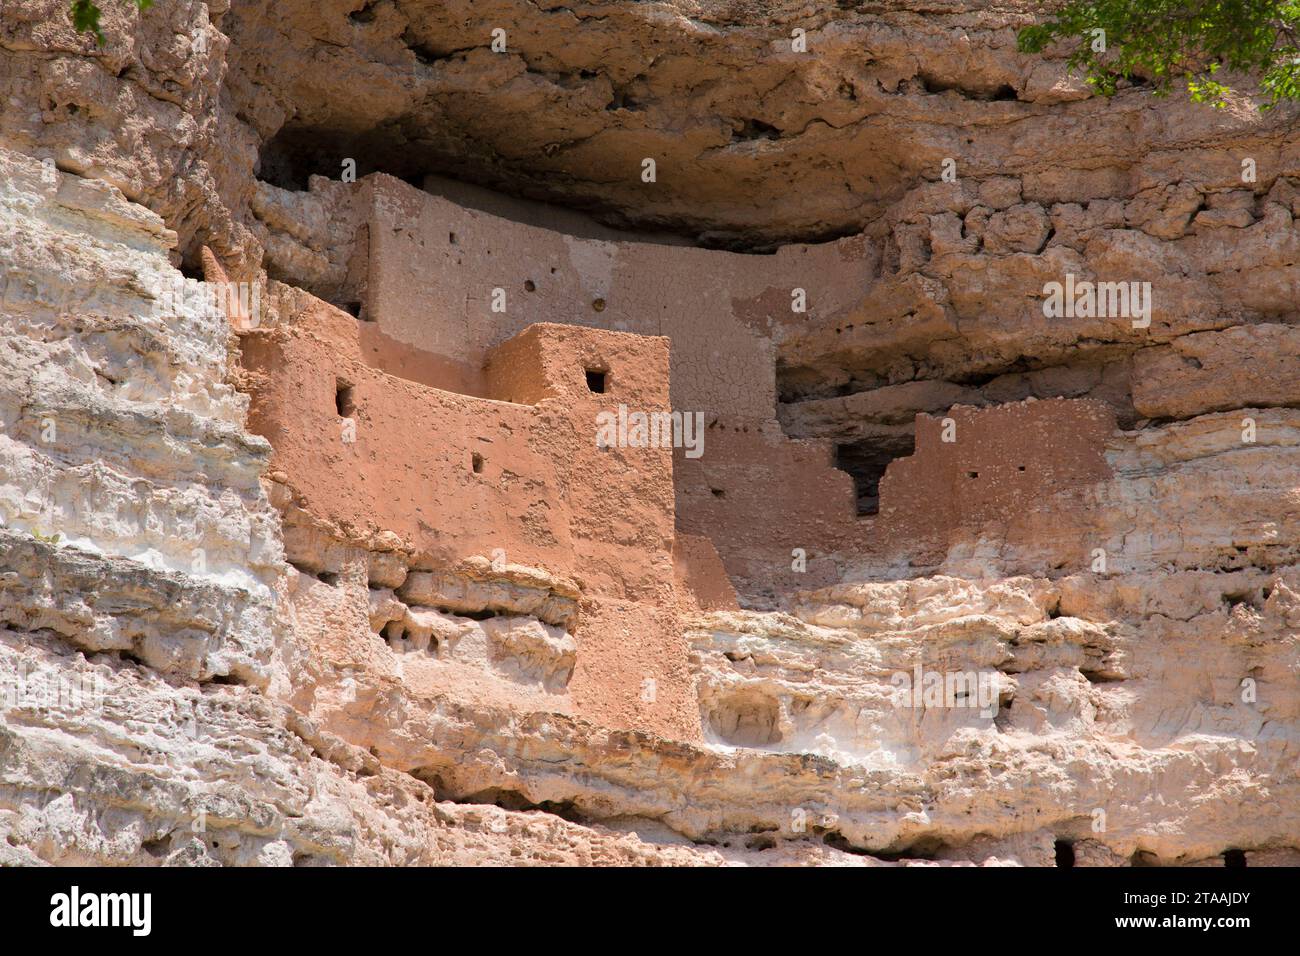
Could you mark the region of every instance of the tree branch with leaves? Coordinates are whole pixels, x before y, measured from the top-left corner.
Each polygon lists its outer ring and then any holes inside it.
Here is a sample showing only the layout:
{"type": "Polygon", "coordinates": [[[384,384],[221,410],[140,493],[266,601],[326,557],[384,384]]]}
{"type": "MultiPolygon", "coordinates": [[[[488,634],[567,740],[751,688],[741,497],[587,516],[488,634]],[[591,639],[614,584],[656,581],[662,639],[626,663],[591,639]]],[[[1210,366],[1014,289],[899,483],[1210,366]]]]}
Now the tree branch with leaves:
{"type": "MultiPolygon", "coordinates": [[[[73,0],[70,11],[70,15],[74,28],[78,32],[88,32],[94,35],[98,44],[102,46],[105,42],[105,37],[100,26],[102,11],[92,0],[73,0]]],[[[121,0],[134,5],[141,13],[153,6],[153,0],[121,0]]]]}
{"type": "Polygon", "coordinates": [[[1068,61],[1070,69],[1083,72],[1090,86],[1102,95],[1113,96],[1122,80],[1150,80],[1157,95],[1166,95],[1177,85],[1185,85],[1191,100],[1222,107],[1233,90],[1222,80],[1222,73],[1258,74],[1258,91],[1269,98],[1264,109],[1282,100],[1300,99],[1300,0],[1069,0],[1062,6],[1047,9],[1048,21],[1020,30],[1017,47],[1024,53],[1039,53],[1056,43],[1076,43],[1068,61]]]}

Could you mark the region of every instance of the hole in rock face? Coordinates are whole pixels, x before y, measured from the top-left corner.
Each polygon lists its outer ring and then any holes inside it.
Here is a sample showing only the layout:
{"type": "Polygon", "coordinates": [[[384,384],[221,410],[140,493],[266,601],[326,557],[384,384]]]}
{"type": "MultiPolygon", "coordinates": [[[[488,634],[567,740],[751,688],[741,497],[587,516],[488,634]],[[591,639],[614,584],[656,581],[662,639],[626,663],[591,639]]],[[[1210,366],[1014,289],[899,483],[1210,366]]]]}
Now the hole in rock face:
{"type": "Polygon", "coordinates": [[[998,711],[994,717],[994,725],[999,731],[1004,733],[1009,732],[1013,721],[1012,710],[1014,703],[1014,696],[1010,696],[1005,699],[1000,701],[998,711]]]}
{"type": "Polygon", "coordinates": [[[742,122],[738,121],[734,125],[732,136],[732,143],[759,140],[771,140],[778,139],[781,134],[780,129],[773,125],[757,119],[747,119],[742,122]]]}
{"type": "Polygon", "coordinates": [[[330,586],[337,586],[339,582],[339,574],[335,572],[331,572],[321,571],[316,576],[318,580],[330,586]]]}
{"type": "Polygon", "coordinates": [[[1103,669],[1086,667],[1080,667],[1080,674],[1091,684],[1105,684],[1118,682],[1122,679],[1103,669]]]}
{"type": "Polygon", "coordinates": [[[1056,840],[1054,845],[1055,853],[1055,866],[1064,868],[1075,867],[1075,853],[1073,844],[1065,840],[1056,840]]]}
{"type": "Polygon", "coordinates": [[[713,496],[720,499],[725,498],[725,490],[717,488],[711,488],[711,492],[713,496]]]}
{"type": "Polygon", "coordinates": [[[1222,855],[1224,866],[1228,868],[1243,868],[1247,867],[1247,861],[1245,851],[1238,849],[1229,849],[1224,851],[1222,855]]]}
{"type": "Polygon", "coordinates": [[[336,411],[342,417],[352,417],[356,410],[353,386],[339,379],[336,383],[336,411]]]}
{"type": "Polygon", "coordinates": [[[592,303],[593,310],[597,312],[603,312],[606,306],[605,300],[602,298],[596,298],[592,303]]]}
{"type": "Polygon", "coordinates": [[[357,180],[375,172],[383,172],[421,189],[426,174],[436,167],[436,158],[429,144],[408,144],[407,148],[398,148],[391,132],[383,129],[358,130],[320,126],[302,126],[286,125],[262,146],[256,169],[257,178],[268,184],[292,191],[308,190],[311,175],[319,175],[338,182],[343,174],[345,160],[354,160],[357,180]]]}
{"type": "Polygon", "coordinates": [[[456,798],[457,802],[469,804],[490,804],[515,812],[540,811],[554,815],[573,823],[586,823],[587,821],[575,803],[567,800],[555,801],[547,800],[536,802],[518,791],[501,788],[491,788],[456,798]]]}
{"type": "Polygon", "coordinates": [[[1224,592],[1221,597],[1222,602],[1230,611],[1239,606],[1244,605],[1249,607],[1252,595],[1250,591],[1240,591],[1236,592],[1224,592]]]}
{"type": "Polygon", "coordinates": [[[479,452],[473,452],[471,458],[471,465],[473,473],[478,474],[482,473],[485,461],[484,457],[479,452]]]}
{"type": "Polygon", "coordinates": [[[606,392],[606,372],[598,369],[587,369],[585,372],[585,379],[588,390],[593,393],[602,394],[606,392]]]}
{"type": "Polygon", "coordinates": [[[440,611],[447,614],[478,621],[490,620],[499,616],[497,611],[490,609],[470,610],[446,608],[439,608],[440,611]]]}
{"type": "Polygon", "coordinates": [[[721,698],[708,714],[708,724],[711,731],[725,743],[740,747],[765,747],[780,743],[782,736],[779,726],[780,707],[776,699],[760,691],[743,688],[732,692],[721,698]]]}
{"type": "Polygon", "coordinates": [[[879,484],[888,466],[894,459],[911,455],[914,450],[914,438],[910,435],[889,439],[874,439],[838,445],[836,449],[835,467],[853,476],[858,515],[873,515],[879,512],[879,484]]]}
{"type": "Polygon", "coordinates": [[[531,279],[527,279],[524,283],[524,287],[526,292],[532,292],[536,290],[536,286],[535,282],[531,279]]]}
{"type": "Polygon", "coordinates": [[[376,18],[376,14],[373,8],[376,5],[372,2],[367,4],[360,9],[349,13],[349,20],[355,24],[367,24],[373,22],[376,18]]]}

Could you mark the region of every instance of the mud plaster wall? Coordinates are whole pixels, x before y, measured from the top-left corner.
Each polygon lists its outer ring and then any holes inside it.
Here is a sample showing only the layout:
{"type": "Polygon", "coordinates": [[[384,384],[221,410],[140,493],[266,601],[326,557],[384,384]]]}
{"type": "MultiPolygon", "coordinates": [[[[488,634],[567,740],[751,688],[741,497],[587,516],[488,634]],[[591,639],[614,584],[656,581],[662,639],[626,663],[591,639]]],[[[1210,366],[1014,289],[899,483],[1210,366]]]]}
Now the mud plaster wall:
{"type": "MultiPolygon", "coordinates": [[[[581,591],[579,648],[568,689],[574,712],[612,727],[673,727],[676,734],[699,734],[678,608],[687,591],[699,606],[728,607],[738,592],[750,602],[776,604],[793,592],[838,583],[845,561],[869,556],[939,561],[949,545],[1001,520],[1004,538],[1012,518],[1046,505],[1055,495],[1109,476],[1102,448],[1115,427],[1113,412],[1097,401],[1057,400],[951,411],[954,441],[942,440],[943,419],[918,415],[916,454],[892,463],[882,480],[879,518],[857,518],[851,476],[834,468],[829,443],[790,441],[772,417],[709,415],[705,456],[696,460],[666,449],[596,448],[596,414],[621,405],[651,411],[669,408],[673,339],[544,322],[499,340],[491,311],[462,317],[482,348],[433,330],[425,344],[459,347],[452,356],[405,344],[385,322],[390,314],[410,319],[414,312],[383,294],[383,254],[371,263],[364,322],[301,293],[291,322],[247,337],[246,362],[265,382],[253,405],[253,426],[270,438],[301,509],[349,534],[395,531],[420,562],[437,567],[501,550],[509,559],[578,580],[581,591]],[[389,374],[384,365],[478,393],[461,394],[389,374]],[[335,434],[347,422],[356,426],[356,441],[341,444],[335,434]],[[603,391],[593,391],[588,372],[603,375],[603,391]]],[[[466,219],[437,221],[452,248],[461,246],[479,212],[457,209],[466,219]]],[[[449,204],[402,187],[422,224],[449,204]]],[[[370,233],[401,236],[407,227],[386,225],[377,214],[370,233]]],[[[771,341],[748,327],[737,341],[766,347],[771,341]]],[[[517,237],[513,262],[526,254],[535,236],[517,237]]],[[[656,255],[686,255],[700,250],[645,246],[656,255]]],[[[428,275],[450,271],[444,255],[428,275]]],[[[579,241],[540,230],[552,240],[579,241]]],[[[771,363],[771,351],[752,353],[771,363]]]]}
{"type": "MultiPolygon", "coordinates": [[[[826,558],[815,557],[812,578],[790,573],[790,549],[828,538],[809,531],[854,515],[852,482],[832,466],[830,445],[786,439],[776,421],[774,333],[857,303],[876,266],[874,257],[861,237],[819,245],[785,246],[775,255],[745,255],[688,247],[581,237],[516,220],[540,218],[536,205],[494,197],[495,208],[514,219],[465,207],[384,176],[367,177],[357,200],[371,203],[369,271],[360,340],[368,361],[397,374],[473,395],[501,395],[504,383],[488,381],[484,358],[494,345],[535,320],[668,336],[671,344],[671,399],[675,410],[704,413],[708,425],[702,459],[675,454],[676,516],[680,531],[711,538],[733,583],[747,596],[770,604],[781,589],[831,582],[836,569],[826,558]],[[792,312],[792,290],[803,289],[808,312],[792,312]],[[492,310],[495,289],[504,290],[504,313],[492,310]],[[763,530],[780,532],[769,541],[763,530]]],[[[615,409],[621,399],[610,395],[606,408],[615,409]]],[[[701,580],[698,588],[710,592],[715,585],[701,580]]]]}
{"type": "Polygon", "coordinates": [[[695,461],[678,458],[678,524],[683,531],[707,537],[719,552],[738,591],[760,602],[778,603],[796,592],[839,582],[848,568],[893,567],[901,560],[917,566],[940,563],[953,545],[991,532],[1006,544],[1023,547],[1042,534],[1041,524],[1088,511],[1092,503],[1082,492],[1113,475],[1104,451],[1116,428],[1113,410],[1102,401],[1048,398],[980,408],[957,406],[940,416],[917,415],[915,453],[890,462],[880,482],[880,513],[867,518],[856,515],[851,476],[835,468],[826,445],[774,440],[767,432],[710,431],[713,453],[695,461]],[[951,419],[953,441],[944,441],[945,421],[951,419]],[[683,488],[694,500],[682,503],[683,488]],[[796,548],[803,568],[796,569],[796,548]]]}
{"type": "Polygon", "coordinates": [[[737,591],[755,603],[776,604],[782,596],[803,588],[826,586],[839,580],[839,565],[831,553],[845,548],[860,549],[852,476],[834,467],[831,446],[820,442],[796,442],[785,438],[775,423],[762,428],[720,424],[706,430],[705,454],[696,460],[675,454],[678,527],[684,533],[708,538],[716,547],[737,591]],[[806,565],[802,571],[794,570],[795,549],[802,549],[806,565]]]}
{"type": "MultiPolygon", "coordinates": [[[[840,311],[860,298],[873,267],[859,238],[816,246],[789,246],[772,256],[743,255],[697,248],[582,238],[463,207],[383,175],[368,177],[371,212],[368,285],[365,313],[386,337],[453,362],[442,387],[476,393],[482,388],[478,377],[487,349],[531,324],[544,321],[666,336],[672,341],[672,406],[715,416],[766,420],[774,417],[776,400],[771,324],[790,315],[791,288],[806,288],[812,315],[840,311]],[[492,312],[493,289],[505,291],[505,312],[492,312]]],[[[520,217],[532,212],[521,204],[520,217]]]]}
{"type": "Polygon", "coordinates": [[[1104,455],[1105,442],[1116,428],[1113,410],[1096,400],[1049,399],[1020,402],[980,409],[958,406],[944,416],[918,415],[916,421],[916,452],[911,456],[894,460],[888,467],[880,483],[881,509],[873,527],[879,549],[945,552],[958,534],[968,534],[992,522],[1007,523],[1031,511],[1050,507],[1054,497],[1113,475],[1104,455]]]}
{"type": "MultiPolygon", "coordinates": [[[[838,581],[846,562],[865,555],[927,554],[1029,496],[1056,489],[1063,477],[1050,464],[1037,472],[1047,486],[1020,472],[1004,478],[985,460],[982,484],[959,483],[952,476],[971,462],[945,460],[937,476],[926,473],[928,456],[902,468],[892,486],[906,504],[883,505],[881,521],[857,517],[852,478],[836,468],[830,443],[788,439],[775,419],[774,339],[797,329],[806,318],[791,311],[791,289],[806,289],[810,318],[862,307],[862,294],[877,265],[863,237],[815,246],[790,246],[771,256],[742,255],[696,248],[581,236],[537,226],[546,216],[533,204],[494,197],[493,213],[470,208],[378,174],[359,182],[353,201],[369,208],[369,264],[360,286],[366,295],[356,333],[360,362],[453,393],[533,403],[551,395],[536,361],[506,361],[525,341],[503,342],[534,320],[669,336],[672,406],[706,414],[704,455],[697,459],[673,452],[673,505],[678,532],[710,541],[730,580],[721,593],[707,577],[714,564],[698,559],[683,566],[697,593],[719,602],[732,586],[746,603],[774,605],[790,592],[838,581]],[[913,498],[918,487],[947,496],[939,505],[913,498]],[[505,311],[493,311],[494,293],[505,311]]],[[[563,552],[569,540],[548,527],[549,516],[535,503],[515,516],[563,552]]],[[[632,394],[612,388],[622,371],[608,371],[612,390],[592,408],[612,410],[632,394]]],[[[546,488],[560,462],[520,464],[546,488]]],[[[566,516],[565,524],[592,522],[595,538],[609,531],[584,510],[566,516]]],[[[571,390],[588,398],[577,362],[567,361],[571,390]]],[[[989,446],[1024,457],[1017,439],[989,446]]],[[[569,567],[568,557],[547,554],[547,567],[569,567]]],[[[468,537],[475,540],[485,526],[468,523],[468,537]]]]}
{"type": "Polygon", "coordinates": [[[659,596],[662,573],[669,566],[673,532],[671,461],[667,448],[595,448],[595,415],[609,398],[655,409],[667,405],[667,342],[662,339],[570,327],[536,326],[506,345],[492,363],[496,381],[514,383],[540,370],[548,396],[535,405],[454,394],[400,379],[366,365],[361,359],[356,320],[326,304],[303,295],[303,309],[292,325],[250,334],[243,342],[244,365],[259,374],[249,421],[276,449],[276,469],[287,475],[303,506],[318,518],[363,537],[384,530],[397,533],[414,552],[444,563],[502,548],[510,560],[581,578],[588,590],[635,599],[659,596]],[[599,397],[586,392],[584,366],[599,361],[613,368],[610,393],[599,397]],[[352,411],[339,413],[339,387],[347,388],[352,411]],[[349,426],[356,431],[352,442],[342,437],[349,426]]]}
{"type": "Polygon", "coordinates": [[[668,448],[595,448],[595,413],[609,398],[652,409],[667,406],[668,344],[665,339],[573,327],[535,325],[489,354],[486,381],[536,405],[454,394],[395,377],[364,363],[359,334],[364,323],[304,293],[289,293],[289,321],[244,336],[243,360],[251,385],[250,427],[274,446],[272,473],[292,492],[294,505],[340,539],[373,540],[386,532],[397,535],[416,568],[453,567],[467,558],[501,551],[506,561],[574,579],[581,593],[577,662],[569,689],[576,712],[613,726],[634,726],[694,739],[698,725],[674,590],[672,460],[668,448]],[[584,370],[597,365],[611,369],[608,393],[589,393],[584,370]],[[646,701],[646,679],[656,688],[646,701]]]}

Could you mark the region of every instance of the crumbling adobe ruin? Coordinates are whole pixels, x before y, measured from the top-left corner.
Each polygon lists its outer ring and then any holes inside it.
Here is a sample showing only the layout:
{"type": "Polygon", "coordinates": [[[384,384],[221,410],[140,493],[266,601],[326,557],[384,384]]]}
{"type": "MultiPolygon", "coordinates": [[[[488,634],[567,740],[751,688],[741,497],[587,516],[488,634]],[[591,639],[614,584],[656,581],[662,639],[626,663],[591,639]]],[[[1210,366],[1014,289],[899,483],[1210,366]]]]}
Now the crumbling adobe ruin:
{"type": "MultiPolygon", "coordinates": [[[[244,330],[239,350],[250,396],[249,428],[271,442],[272,497],[284,513],[286,558],[299,571],[337,587],[356,584],[348,560],[361,565],[369,592],[370,629],[404,652],[415,634],[421,651],[455,661],[457,614],[531,616],[564,645],[564,680],[539,681],[533,662],[496,668],[565,697],[543,703],[605,722],[691,740],[700,737],[679,608],[784,607],[791,593],[838,582],[851,562],[941,559],[954,539],[989,524],[1051,509],[1056,497],[1112,476],[1102,449],[1115,428],[1113,411],[1093,399],[1061,399],[952,410],[946,439],[939,419],[919,414],[916,453],[891,462],[880,478],[879,517],[858,516],[851,477],[837,469],[827,441],[787,439],[775,417],[774,327],[786,321],[782,282],[814,275],[813,299],[844,297],[863,268],[860,242],[785,249],[775,265],[760,257],[558,232],[501,216],[475,211],[381,175],[361,180],[332,217],[357,224],[341,310],[307,293],[281,288],[276,321],[244,330]],[[628,412],[654,416],[673,410],[707,423],[694,454],[667,431],[648,448],[627,437],[628,412]],[[559,579],[536,590],[537,610],[492,593],[513,593],[519,568],[541,569],[559,579]],[[621,440],[602,441],[598,421],[623,409],[621,440]],[[727,296],[701,303],[689,291],[716,284],[727,296]],[[452,598],[466,588],[480,596],[466,605],[452,598]],[[567,675],[578,675],[570,706],[567,675]],[[457,579],[475,561],[470,582],[457,579]]],[[[309,585],[294,605],[336,601],[309,585]]],[[[488,657],[497,662],[515,652],[494,647],[488,657]]]]}
{"type": "Polygon", "coordinates": [[[96,49],[29,3],[1,13],[0,220],[0,863],[335,865],[425,864],[1264,865],[1300,862],[1297,669],[1300,665],[1300,378],[1296,324],[1300,150],[1292,108],[1210,110],[1129,88],[1103,101],[1054,59],[1015,51],[1027,4],[879,10],[614,3],[592,10],[493,4],[512,41],[495,54],[472,3],[393,0],[315,4],[171,0],[160,16],[106,11],[106,47],[96,49]],[[1150,310],[1047,307],[1050,289],[1148,282],[1150,310]],[[673,441],[635,441],[626,416],[702,425],[673,441]],[[816,55],[799,58],[779,41],[801,24],[816,55]]]}

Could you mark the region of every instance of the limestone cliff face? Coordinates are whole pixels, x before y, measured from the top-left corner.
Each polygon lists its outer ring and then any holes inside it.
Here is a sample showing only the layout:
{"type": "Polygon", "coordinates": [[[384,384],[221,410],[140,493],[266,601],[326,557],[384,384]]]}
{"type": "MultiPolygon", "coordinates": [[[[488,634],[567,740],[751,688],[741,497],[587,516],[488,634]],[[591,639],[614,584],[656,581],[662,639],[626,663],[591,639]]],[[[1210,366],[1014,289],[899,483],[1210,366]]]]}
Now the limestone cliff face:
{"type": "Polygon", "coordinates": [[[1209,864],[1238,849],[1251,865],[1300,862],[1300,337],[1296,323],[1300,150],[1293,106],[1263,114],[1244,99],[1219,112],[1130,89],[1101,101],[1052,59],[1018,56],[1013,41],[1029,3],[837,4],[168,0],[142,15],[110,6],[103,49],[68,28],[62,0],[29,0],[0,9],[0,834],[0,863],[332,865],[433,863],[692,864],[1209,864]],[[592,444],[582,422],[623,395],[665,409],[672,406],[704,416],[704,455],[592,444]],[[1051,308],[1051,284],[1122,283],[1100,307],[1051,308]],[[227,278],[252,295],[243,311],[220,299],[227,278]]]}

